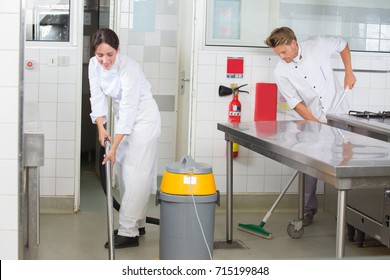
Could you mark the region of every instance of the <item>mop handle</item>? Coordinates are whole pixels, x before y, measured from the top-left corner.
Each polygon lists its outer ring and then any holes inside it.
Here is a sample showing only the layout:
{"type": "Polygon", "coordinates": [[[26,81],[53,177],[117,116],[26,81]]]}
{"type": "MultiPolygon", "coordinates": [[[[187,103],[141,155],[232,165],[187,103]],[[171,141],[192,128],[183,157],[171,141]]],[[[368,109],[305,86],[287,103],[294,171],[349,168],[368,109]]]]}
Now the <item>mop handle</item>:
{"type": "Polygon", "coordinates": [[[343,92],[343,93],[339,101],[332,111],[332,114],[336,113],[343,101],[346,95],[349,90],[349,88],[346,88],[343,92]]]}
{"type": "MultiPolygon", "coordinates": [[[[114,241],[114,230],[113,209],[113,198],[112,194],[111,177],[111,166],[110,161],[107,161],[105,165],[106,171],[106,188],[107,210],[107,217],[108,237],[109,259],[110,260],[115,260],[114,241]]],[[[106,156],[108,154],[111,147],[111,145],[110,141],[106,138],[104,144],[105,142],[105,152],[106,156]]]]}
{"type": "Polygon", "coordinates": [[[274,210],[277,206],[288,189],[298,174],[298,171],[295,171],[293,175],[291,177],[288,183],[287,183],[282,191],[275,202],[274,203],[271,208],[266,214],[262,222],[265,223],[266,223],[273,212],[274,210]]]}

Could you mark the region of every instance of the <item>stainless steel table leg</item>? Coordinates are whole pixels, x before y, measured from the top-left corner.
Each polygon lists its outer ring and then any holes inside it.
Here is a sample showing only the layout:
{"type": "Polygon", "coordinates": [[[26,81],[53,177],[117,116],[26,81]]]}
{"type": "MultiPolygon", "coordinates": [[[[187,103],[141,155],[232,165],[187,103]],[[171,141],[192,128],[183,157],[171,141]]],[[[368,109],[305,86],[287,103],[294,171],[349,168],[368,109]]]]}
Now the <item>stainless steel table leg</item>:
{"type": "Polygon", "coordinates": [[[347,195],[346,190],[338,190],[338,200],[337,221],[336,242],[336,258],[340,259],[344,257],[345,251],[345,235],[346,213],[346,197],[347,195]]]}
{"type": "Polygon", "coordinates": [[[233,163],[232,152],[233,142],[229,141],[226,141],[226,148],[227,154],[226,161],[227,173],[226,181],[227,179],[226,200],[226,234],[226,239],[227,243],[232,243],[233,238],[232,234],[233,224],[233,173],[233,163]]]}
{"type": "Polygon", "coordinates": [[[298,218],[299,220],[303,220],[304,216],[304,200],[305,190],[304,177],[304,173],[300,172],[299,173],[299,177],[298,186],[299,190],[298,211],[298,218]]]}
{"type": "Polygon", "coordinates": [[[39,172],[38,167],[29,167],[25,169],[26,178],[25,187],[24,191],[22,195],[21,205],[23,216],[22,215],[23,223],[22,221],[23,226],[22,230],[23,250],[20,251],[22,254],[21,258],[24,259],[36,260],[38,257],[39,231],[39,187],[39,172]]]}

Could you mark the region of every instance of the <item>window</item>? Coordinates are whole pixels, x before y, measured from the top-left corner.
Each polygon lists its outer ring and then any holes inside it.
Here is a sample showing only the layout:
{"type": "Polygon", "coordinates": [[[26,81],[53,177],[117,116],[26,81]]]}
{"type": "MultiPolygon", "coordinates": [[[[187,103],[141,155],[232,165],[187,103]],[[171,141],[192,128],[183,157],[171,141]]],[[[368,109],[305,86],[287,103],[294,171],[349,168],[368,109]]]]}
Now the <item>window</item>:
{"type": "Polygon", "coordinates": [[[65,42],[69,42],[70,36],[70,0],[35,0],[31,1],[26,1],[26,41],[46,41],[65,42]]]}
{"type": "Polygon", "coordinates": [[[311,0],[207,0],[206,39],[206,45],[233,46],[265,47],[264,40],[275,27],[287,26],[293,29],[297,35],[298,41],[317,36],[341,36],[348,42],[351,51],[390,52],[390,0],[374,0],[370,1],[362,0],[341,0],[335,1],[311,0]]]}
{"type": "Polygon", "coordinates": [[[273,13],[274,0],[208,0],[207,4],[206,45],[242,46],[256,47],[257,46],[265,46],[263,42],[269,31],[273,27],[272,22],[274,20],[273,13]]]}

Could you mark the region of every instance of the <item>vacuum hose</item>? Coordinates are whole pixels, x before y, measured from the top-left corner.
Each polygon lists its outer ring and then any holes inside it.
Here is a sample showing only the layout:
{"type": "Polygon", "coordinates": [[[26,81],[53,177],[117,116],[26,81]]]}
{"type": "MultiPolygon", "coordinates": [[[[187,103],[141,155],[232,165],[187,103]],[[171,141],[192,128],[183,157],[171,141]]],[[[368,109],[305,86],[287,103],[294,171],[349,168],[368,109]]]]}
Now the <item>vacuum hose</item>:
{"type": "MultiPolygon", "coordinates": [[[[99,164],[99,175],[102,187],[105,194],[107,197],[106,184],[106,175],[105,166],[101,164],[99,164]]],[[[146,219],[146,223],[158,225],[160,224],[160,220],[158,218],[148,217],[147,215],[146,219]]],[[[103,147],[101,147],[99,155],[99,163],[103,162],[105,152],[105,148],[103,147]]],[[[115,210],[119,212],[120,208],[120,204],[113,196],[113,206],[115,210]]]]}

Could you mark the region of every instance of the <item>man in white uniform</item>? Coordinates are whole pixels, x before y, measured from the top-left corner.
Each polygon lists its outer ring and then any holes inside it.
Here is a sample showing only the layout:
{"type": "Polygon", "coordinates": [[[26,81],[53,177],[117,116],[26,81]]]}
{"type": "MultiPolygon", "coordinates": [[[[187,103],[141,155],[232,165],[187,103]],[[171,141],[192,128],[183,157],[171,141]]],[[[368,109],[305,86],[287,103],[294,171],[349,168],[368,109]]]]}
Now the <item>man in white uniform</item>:
{"type": "MultiPolygon", "coordinates": [[[[294,31],[287,27],[281,27],[273,30],[265,42],[281,59],[278,63],[274,71],[275,80],[278,86],[279,91],[285,98],[289,107],[294,109],[303,119],[318,122],[327,123],[326,114],[332,112],[334,108],[341,98],[343,90],[335,80],[334,74],[331,65],[331,58],[334,53],[339,53],[343,62],[345,70],[344,89],[352,89],[356,81],[352,68],[350,52],[348,45],[342,38],[330,37],[319,37],[298,43],[294,31]]],[[[317,184],[317,178],[305,174],[305,200],[304,219],[303,224],[307,225],[311,223],[317,211],[318,205],[315,193],[317,184]]]]}

